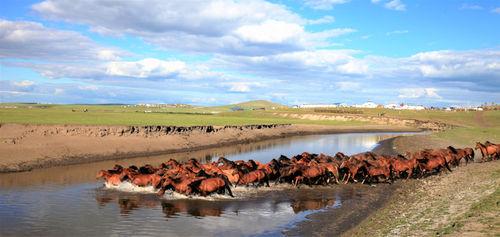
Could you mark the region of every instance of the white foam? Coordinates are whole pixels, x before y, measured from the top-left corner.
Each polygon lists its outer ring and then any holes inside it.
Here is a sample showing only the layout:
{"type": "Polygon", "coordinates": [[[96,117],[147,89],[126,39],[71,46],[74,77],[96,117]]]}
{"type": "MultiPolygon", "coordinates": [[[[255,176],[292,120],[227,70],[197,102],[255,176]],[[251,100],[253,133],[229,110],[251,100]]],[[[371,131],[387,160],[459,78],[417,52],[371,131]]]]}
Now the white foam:
{"type": "Polygon", "coordinates": [[[106,188],[113,189],[126,192],[130,192],[147,193],[155,193],[158,191],[151,186],[141,187],[140,187],[133,184],[127,181],[123,181],[125,182],[120,183],[120,185],[113,185],[106,182],[104,184],[106,188]]]}
{"type": "MultiPolygon", "coordinates": [[[[199,195],[191,195],[189,196],[182,194],[169,190],[166,191],[162,198],[170,200],[185,199],[195,199],[213,201],[217,200],[232,199],[241,199],[250,196],[254,195],[260,192],[271,191],[283,190],[288,189],[295,189],[295,187],[289,184],[271,184],[271,187],[261,186],[257,188],[252,186],[247,187],[245,186],[230,187],[234,197],[232,197],[227,194],[212,194],[208,196],[204,197],[199,195]]],[[[104,184],[106,188],[111,189],[117,190],[125,192],[146,193],[156,193],[159,191],[151,186],[141,187],[135,185],[127,181],[123,181],[120,185],[113,185],[106,182],[104,184]]],[[[301,188],[307,188],[304,184],[301,188]]]]}

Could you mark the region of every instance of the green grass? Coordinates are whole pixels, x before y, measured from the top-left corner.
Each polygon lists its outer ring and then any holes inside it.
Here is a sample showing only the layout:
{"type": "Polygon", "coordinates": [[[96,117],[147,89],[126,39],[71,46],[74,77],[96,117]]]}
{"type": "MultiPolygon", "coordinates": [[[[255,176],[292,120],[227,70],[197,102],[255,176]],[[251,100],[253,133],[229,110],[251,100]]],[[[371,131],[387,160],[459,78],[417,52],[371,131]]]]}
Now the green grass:
{"type": "MultiPolygon", "coordinates": [[[[233,125],[256,124],[281,124],[285,123],[298,124],[339,125],[366,125],[366,122],[346,121],[309,120],[286,118],[275,114],[282,113],[296,113],[325,114],[329,113],[317,113],[310,109],[294,109],[283,107],[282,105],[266,101],[251,101],[233,105],[210,107],[198,107],[194,106],[178,108],[152,108],[137,106],[107,105],[49,105],[27,104],[0,104],[0,123],[41,124],[70,124],[93,125],[172,125],[183,126],[206,125],[233,125]],[[239,106],[247,110],[233,112],[229,109],[235,106],[239,106]],[[267,110],[250,110],[254,108],[263,108],[267,110]],[[17,108],[5,108],[9,106],[14,106],[17,108]],[[86,108],[89,112],[83,112],[86,108]]],[[[471,144],[476,141],[490,140],[496,142],[500,141],[500,111],[482,111],[482,120],[477,122],[477,112],[469,111],[454,112],[438,111],[401,111],[385,109],[354,109],[363,112],[360,116],[376,116],[384,112],[386,117],[405,118],[439,121],[460,126],[459,128],[431,135],[439,138],[452,141],[458,144],[471,144]]]]}
{"type": "MultiPolygon", "coordinates": [[[[354,121],[350,122],[334,121],[317,121],[283,118],[264,111],[249,111],[225,112],[209,113],[213,109],[209,107],[199,108],[157,108],[135,107],[127,107],[112,105],[41,105],[9,104],[12,106],[17,106],[17,108],[0,108],[0,123],[39,124],[68,124],[91,125],[167,125],[184,126],[207,125],[234,125],[257,124],[311,124],[334,125],[362,125],[367,123],[358,122],[354,121]],[[146,113],[143,111],[151,111],[151,113],[146,113]],[[83,112],[86,108],[89,112],[83,112]]],[[[2,107],[9,106],[3,103],[2,107]]]]}

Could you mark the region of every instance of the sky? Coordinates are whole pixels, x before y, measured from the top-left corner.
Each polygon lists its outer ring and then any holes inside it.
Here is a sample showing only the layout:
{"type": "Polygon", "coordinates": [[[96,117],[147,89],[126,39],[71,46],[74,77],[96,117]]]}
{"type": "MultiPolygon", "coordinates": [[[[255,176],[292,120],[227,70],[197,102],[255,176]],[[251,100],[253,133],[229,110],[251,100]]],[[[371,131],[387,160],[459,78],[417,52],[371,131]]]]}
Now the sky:
{"type": "Polygon", "coordinates": [[[0,102],[77,103],[182,103],[202,105],[217,105],[262,99],[290,105],[318,103],[338,103],[357,104],[371,101],[382,104],[397,103],[431,106],[473,106],[488,102],[500,103],[500,0],[473,1],[449,0],[434,1],[422,0],[277,0],[273,1],[199,0],[152,0],[144,1],[88,0],[84,1],[64,0],[29,1],[25,0],[2,0],[0,11],[0,102]]]}

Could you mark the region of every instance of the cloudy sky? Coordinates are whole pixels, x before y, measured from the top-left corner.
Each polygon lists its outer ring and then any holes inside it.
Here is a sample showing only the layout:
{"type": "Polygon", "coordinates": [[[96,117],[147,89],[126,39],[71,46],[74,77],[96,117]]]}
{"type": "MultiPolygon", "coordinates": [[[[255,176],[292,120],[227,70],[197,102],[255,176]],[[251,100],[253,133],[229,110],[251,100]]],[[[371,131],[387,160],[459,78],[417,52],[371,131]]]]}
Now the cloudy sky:
{"type": "Polygon", "coordinates": [[[3,0],[0,9],[0,102],[101,103],[186,103],[204,105],[215,105],[259,99],[264,99],[291,105],[307,103],[362,103],[369,100],[379,103],[404,103],[430,105],[474,105],[486,102],[500,102],[500,2],[496,0],[475,1],[447,0],[439,1],[411,0],[294,0],[288,1],[182,0],[114,1],[108,0],[51,0],[39,1],[3,0]]]}

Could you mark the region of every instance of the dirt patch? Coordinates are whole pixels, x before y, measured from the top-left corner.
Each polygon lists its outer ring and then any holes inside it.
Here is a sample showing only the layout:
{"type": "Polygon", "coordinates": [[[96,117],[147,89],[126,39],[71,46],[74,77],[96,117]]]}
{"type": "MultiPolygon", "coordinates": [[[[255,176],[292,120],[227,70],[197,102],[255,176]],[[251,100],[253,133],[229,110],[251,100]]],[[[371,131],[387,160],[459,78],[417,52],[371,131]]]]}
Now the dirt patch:
{"type": "Polygon", "coordinates": [[[114,126],[32,125],[5,124],[0,126],[0,172],[14,172],[54,166],[92,162],[113,159],[118,159],[183,152],[252,142],[298,135],[356,132],[375,132],[416,131],[407,127],[381,126],[374,125],[336,127],[330,126],[298,125],[262,125],[228,126],[217,127],[213,126],[177,127],[167,126],[114,126]]]}
{"type": "Polygon", "coordinates": [[[484,116],[484,112],[483,111],[479,111],[474,114],[474,120],[479,126],[484,127],[490,127],[491,125],[485,121],[484,117],[482,116],[484,116]]]}

